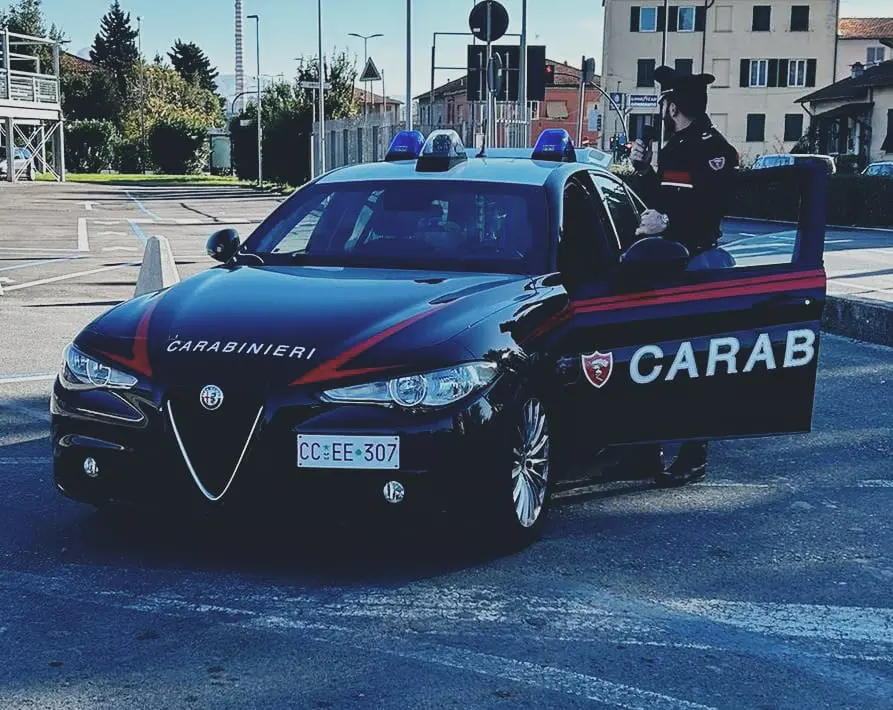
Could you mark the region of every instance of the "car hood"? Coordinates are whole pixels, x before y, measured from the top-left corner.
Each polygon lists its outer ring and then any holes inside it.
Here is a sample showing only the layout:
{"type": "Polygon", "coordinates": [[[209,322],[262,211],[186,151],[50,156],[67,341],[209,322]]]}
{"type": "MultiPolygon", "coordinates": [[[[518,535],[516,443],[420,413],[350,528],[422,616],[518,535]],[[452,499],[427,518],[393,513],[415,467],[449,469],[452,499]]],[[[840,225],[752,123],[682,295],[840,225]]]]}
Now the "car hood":
{"type": "Polygon", "coordinates": [[[211,268],[169,289],[125,302],[92,322],[75,341],[82,348],[167,385],[195,384],[197,378],[235,379],[247,383],[310,385],[368,377],[379,372],[390,376],[402,369],[445,364],[471,355],[450,339],[513,299],[530,279],[515,275],[415,272],[402,270],[239,266],[211,268]]]}

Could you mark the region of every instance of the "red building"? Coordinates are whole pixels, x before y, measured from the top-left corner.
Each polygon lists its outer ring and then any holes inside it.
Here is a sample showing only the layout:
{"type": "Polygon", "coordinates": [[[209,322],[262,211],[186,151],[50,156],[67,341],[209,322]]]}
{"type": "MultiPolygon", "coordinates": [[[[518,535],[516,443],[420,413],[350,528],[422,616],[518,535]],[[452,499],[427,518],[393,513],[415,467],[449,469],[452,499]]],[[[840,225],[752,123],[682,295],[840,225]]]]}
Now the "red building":
{"type": "MultiPolygon", "coordinates": [[[[449,128],[457,130],[467,145],[477,144],[476,136],[480,136],[483,107],[480,103],[470,104],[466,98],[466,76],[461,76],[414,98],[417,105],[417,124],[426,133],[439,128],[449,128]]],[[[547,66],[553,72],[554,84],[546,87],[545,100],[530,102],[530,132],[526,145],[532,145],[543,130],[550,128],[565,128],[577,141],[581,69],[547,59],[547,66]]],[[[599,137],[598,131],[589,131],[589,112],[599,105],[600,94],[597,88],[600,79],[597,75],[593,81],[587,84],[584,94],[583,139],[588,139],[594,146],[599,137]]],[[[506,134],[515,119],[515,104],[498,104],[497,109],[497,127],[499,145],[506,145],[509,139],[506,134]]]]}

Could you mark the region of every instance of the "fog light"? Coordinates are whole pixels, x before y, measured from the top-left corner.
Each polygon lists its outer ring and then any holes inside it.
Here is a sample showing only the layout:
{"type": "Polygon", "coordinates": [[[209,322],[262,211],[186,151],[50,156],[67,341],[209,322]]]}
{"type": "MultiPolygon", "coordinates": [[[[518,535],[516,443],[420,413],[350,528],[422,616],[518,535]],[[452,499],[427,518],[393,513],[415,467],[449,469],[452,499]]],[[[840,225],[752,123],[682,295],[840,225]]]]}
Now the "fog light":
{"type": "Polygon", "coordinates": [[[395,504],[402,502],[405,496],[405,487],[399,481],[390,481],[383,487],[383,494],[386,501],[390,503],[395,504]]]}
{"type": "Polygon", "coordinates": [[[86,475],[92,478],[98,477],[99,473],[99,468],[98,464],[95,459],[91,457],[87,457],[84,461],[83,465],[83,469],[86,475]]]}

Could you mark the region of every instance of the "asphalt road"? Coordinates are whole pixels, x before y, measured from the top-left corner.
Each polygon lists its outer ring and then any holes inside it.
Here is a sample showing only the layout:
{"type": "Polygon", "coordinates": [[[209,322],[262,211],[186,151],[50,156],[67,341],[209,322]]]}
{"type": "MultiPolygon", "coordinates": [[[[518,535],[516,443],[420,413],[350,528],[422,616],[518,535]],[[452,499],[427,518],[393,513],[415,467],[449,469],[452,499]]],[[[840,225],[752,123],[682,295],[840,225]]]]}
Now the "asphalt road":
{"type": "MultiPolygon", "coordinates": [[[[0,297],[0,637],[0,708],[575,708],[841,708],[889,710],[893,696],[893,517],[893,413],[893,350],[823,335],[813,434],[712,444],[709,481],[677,491],[657,491],[635,483],[603,485],[590,481],[562,491],[544,540],[515,555],[498,556],[435,525],[329,528],[188,526],[162,517],[114,521],[57,495],[50,478],[47,404],[50,381],[64,344],[87,321],[132,292],[137,269],[116,263],[132,259],[101,247],[141,245],[130,219],[146,234],[162,233],[172,240],[183,274],[210,264],[200,251],[206,235],[227,218],[258,219],[275,201],[246,191],[138,191],[129,197],[117,189],[35,185],[0,190],[0,268],[48,259],[51,249],[78,249],[77,221],[87,219],[90,260],[28,265],[13,271],[16,285],[112,266],[119,268],[19,288],[0,297]],[[200,224],[183,224],[192,208],[204,211],[200,224]]],[[[296,518],[314,501],[295,501],[296,518]]]]}
{"type": "MultiPolygon", "coordinates": [[[[824,254],[826,270],[828,274],[828,293],[837,296],[857,296],[885,302],[893,307],[893,224],[889,229],[846,229],[830,227],[826,229],[824,254]]],[[[796,225],[752,220],[726,219],[723,225],[723,244],[739,261],[751,263],[790,263],[796,239],[796,225]]]]}

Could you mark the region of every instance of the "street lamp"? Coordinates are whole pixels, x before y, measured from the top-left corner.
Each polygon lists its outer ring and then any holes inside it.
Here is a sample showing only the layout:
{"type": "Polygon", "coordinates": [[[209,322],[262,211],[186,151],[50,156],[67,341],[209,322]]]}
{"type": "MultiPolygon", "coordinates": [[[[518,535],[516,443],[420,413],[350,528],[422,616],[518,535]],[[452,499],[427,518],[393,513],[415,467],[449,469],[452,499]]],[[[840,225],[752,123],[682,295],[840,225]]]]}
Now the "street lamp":
{"type": "MultiPolygon", "coordinates": [[[[369,39],[383,37],[384,35],[380,33],[372,34],[367,36],[352,32],[347,35],[362,39],[364,43],[364,70],[368,60],[368,52],[367,48],[369,39]]],[[[364,82],[364,115],[367,114],[368,108],[367,96],[366,96],[369,82],[364,82]]]]}
{"type": "Polygon", "coordinates": [[[412,31],[412,0],[406,0],[406,93],[405,116],[405,130],[412,130],[412,98],[411,94],[412,70],[411,39],[412,31]]]}
{"type": "Polygon", "coordinates": [[[247,19],[255,19],[256,29],[257,78],[257,145],[258,167],[258,186],[263,187],[262,156],[262,97],[261,82],[260,59],[259,26],[259,16],[255,14],[247,15],[247,19]]]}

